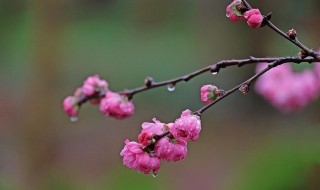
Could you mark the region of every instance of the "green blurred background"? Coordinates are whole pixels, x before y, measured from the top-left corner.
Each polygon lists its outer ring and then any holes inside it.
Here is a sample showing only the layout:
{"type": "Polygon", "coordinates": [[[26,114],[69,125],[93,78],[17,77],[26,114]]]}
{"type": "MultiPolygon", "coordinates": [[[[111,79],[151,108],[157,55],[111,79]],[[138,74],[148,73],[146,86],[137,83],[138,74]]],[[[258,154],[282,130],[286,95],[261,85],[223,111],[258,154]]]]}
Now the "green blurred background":
{"type": "MultiPolygon", "coordinates": [[[[247,95],[236,93],[203,114],[203,129],[199,141],[189,144],[189,154],[185,160],[175,163],[163,163],[158,176],[140,174],[124,167],[119,154],[124,145],[124,139],[136,140],[142,122],[149,121],[154,117],[164,122],[174,121],[185,108],[195,110],[204,105],[200,101],[199,89],[203,84],[214,83],[220,87],[227,89],[250,77],[254,72],[254,66],[224,69],[217,75],[205,74],[187,83],[178,84],[174,92],[169,92],[164,88],[155,89],[135,96],[136,114],[127,120],[121,121],[103,117],[95,106],[85,105],[81,111],[78,122],[72,124],[62,111],[62,99],[74,91],[88,75],[97,74],[109,81],[110,88],[117,91],[142,85],[145,76],[153,76],[157,81],[177,77],[208,65],[222,59],[245,58],[251,55],[264,56],[295,55],[298,49],[266,28],[252,30],[243,23],[232,24],[225,16],[225,8],[230,1],[196,0],[8,0],[0,0],[0,109],[0,190],[93,190],[156,189],[192,190],[196,189],[223,190],[263,190],[320,189],[320,104],[317,100],[298,113],[284,115],[273,108],[259,96],[252,92],[247,95]]],[[[263,2],[251,2],[254,7],[259,7],[263,13],[273,12],[273,22],[285,30],[295,27],[301,40],[311,47],[318,48],[320,43],[320,2],[316,0],[284,0],[280,2],[271,0],[263,2]]]]}

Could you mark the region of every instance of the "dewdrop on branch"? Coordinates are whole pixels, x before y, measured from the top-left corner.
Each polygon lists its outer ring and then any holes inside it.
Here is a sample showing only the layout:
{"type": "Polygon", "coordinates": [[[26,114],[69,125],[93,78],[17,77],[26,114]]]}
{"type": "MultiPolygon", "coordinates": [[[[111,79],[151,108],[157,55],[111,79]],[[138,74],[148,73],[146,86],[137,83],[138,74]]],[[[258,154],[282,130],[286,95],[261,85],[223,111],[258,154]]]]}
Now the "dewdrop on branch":
{"type": "Polygon", "coordinates": [[[167,89],[170,93],[171,92],[175,90],[175,85],[174,84],[171,84],[167,85],[167,89]]]}

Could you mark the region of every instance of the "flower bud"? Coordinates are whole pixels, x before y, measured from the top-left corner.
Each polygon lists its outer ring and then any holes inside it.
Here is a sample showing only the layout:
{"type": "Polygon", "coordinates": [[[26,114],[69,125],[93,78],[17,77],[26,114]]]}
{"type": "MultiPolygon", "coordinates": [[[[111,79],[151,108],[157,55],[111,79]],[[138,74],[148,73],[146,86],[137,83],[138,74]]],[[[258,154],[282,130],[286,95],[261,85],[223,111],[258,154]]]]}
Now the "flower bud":
{"type": "Polygon", "coordinates": [[[227,6],[226,11],[226,15],[230,20],[231,22],[235,22],[239,21],[244,20],[243,13],[242,14],[244,6],[241,0],[234,0],[231,4],[227,6]]]}
{"type": "Polygon", "coordinates": [[[248,84],[244,84],[240,86],[242,87],[239,88],[239,92],[240,90],[243,94],[247,94],[248,93],[250,89],[248,84]]]}
{"type": "Polygon", "coordinates": [[[244,18],[247,19],[247,24],[252,28],[256,28],[260,27],[260,26],[262,23],[264,18],[260,12],[260,10],[258,9],[252,9],[250,10],[245,12],[244,14],[244,18]]]}
{"type": "Polygon", "coordinates": [[[144,82],[146,87],[148,87],[152,86],[153,82],[154,84],[154,79],[151,77],[147,77],[144,82]]]}
{"type": "Polygon", "coordinates": [[[69,96],[65,98],[63,102],[63,107],[65,112],[68,116],[73,117],[77,116],[79,112],[79,107],[76,103],[77,98],[72,96],[69,96]]]}
{"type": "Polygon", "coordinates": [[[297,34],[295,30],[293,29],[292,29],[288,31],[287,34],[290,39],[295,40],[297,36],[297,34]]]}
{"type": "Polygon", "coordinates": [[[202,102],[206,103],[207,104],[211,103],[213,101],[219,97],[220,95],[220,88],[219,90],[216,86],[209,84],[211,85],[206,85],[202,86],[200,91],[201,93],[201,98],[202,102]]]}

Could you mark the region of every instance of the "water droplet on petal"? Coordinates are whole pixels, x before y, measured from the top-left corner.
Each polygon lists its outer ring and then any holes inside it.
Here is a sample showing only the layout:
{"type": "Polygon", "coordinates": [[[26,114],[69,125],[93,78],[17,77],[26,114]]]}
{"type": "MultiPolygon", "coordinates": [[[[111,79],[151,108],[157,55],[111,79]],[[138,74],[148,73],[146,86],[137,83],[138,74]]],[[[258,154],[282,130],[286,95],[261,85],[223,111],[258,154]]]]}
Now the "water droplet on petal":
{"type": "Polygon", "coordinates": [[[77,122],[78,121],[78,117],[74,116],[75,117],[70,117],[70,121],[73,122],[77,122]]]}
{"type": "Polygon", "coordinates": [[[171,92],[175,90],[175,85],[171,84],[167,86],[167,90],[171,92]]]}
{"type": "Polygon", "coordinates": [[[230,17],[229,13],[226,13],[226,17],[230,18],[228,17],[230,17]]]}
{"type": "Polygon", "coordinates": [[[152,175],[153,177],[157,177],[158,173],[153,173],[152,175]]]}

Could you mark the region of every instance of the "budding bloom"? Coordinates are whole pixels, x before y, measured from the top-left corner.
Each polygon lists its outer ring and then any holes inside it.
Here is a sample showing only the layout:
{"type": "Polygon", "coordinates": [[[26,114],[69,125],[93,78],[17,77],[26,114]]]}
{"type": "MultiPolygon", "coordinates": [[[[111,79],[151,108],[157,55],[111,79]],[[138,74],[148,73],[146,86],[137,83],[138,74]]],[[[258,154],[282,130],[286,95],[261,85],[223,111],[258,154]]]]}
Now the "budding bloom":
{"type": "Polygon", "coordinates": [[[191,140],[194,141],[198,139],[200,131],[201,131],[201,122],[199,116],[195,115],[189,110],[185,110],[184,112],[183,110],[181,117],[175,121],[173,125],[170,129],[170,133],[172,134],[174,138],[179,139],[183,139],[181,140],[187,141],[191,140]]]}
{"type": "Polygon", "coordinates": [[[142,132],[148,132],[155,135],[160,135],[165,131],[166,131],[165,125],[166,127],[165,123],[162,123],[155,118],[153,118],[153,122],[155,123],[144,122],[142,125],[142,132]]]}
{"type": "Polygon", "coordinates": [[[243,7],[243,4],[241,0],[234,0],[231,4],[227,6],[226,11],[226,16],[231,20],[229,21],[235,22],[239,21],[244,20],[243,14],[241,12],[240,8],[243,7]]]}
{"type": "Polygon", "coordinates": [[[167,161],[177,161],[182,160],[186,157],[187,153],[187,144],[184,140],[180,139],[171,139],[167,137],[164,137],[157,142],[155,146],[155,152],[157,156],[158,157],[167,161]]]}
{"type": "Polygon", "coordinates": [[[82,93],[87,96],[90,96],[94,94],[103,90],[107,90],[108,88],[108,84],[105,80],[101,80],[98,74],[93,76],[89,76],[84,82],[82,88],[82,93]]]}
{"type": "Polygon", "coordinates": [[[105,97],[101,100],[100,107],[100,111],[106,116],[111,116],[117,119],[123,119],[132,115],[133,115],[134,111],[134,104],[130,101],[129,101],[127,97],[123,95],[109,91],[107,91],[105,97]]]}
{"type": "Polygon", "coordinates": [[[254,28],[259,28],[262,23],[264,18],[263,18],[262,14],[261,14],[259,9],[252,9],[250,10],[245,12],[244,15],[244,16],[247,21],[247,25],[248,23],[249,27],[254,28]]]}
{"type": "Polygon", "coordinates": [[[63,107],[65,112],[68,116],[73,117],[77,116],[79,111],[79,107],[80,106],[76,105],[76,97],[72,96],[69,96],[65,98],[63,102],[63,107]]]}
{"type": "Polygon", "coordinates": [[[297,34],[296,30],[292,29],[288,31],[287,34],[289,38],[294,40],[295,38],[296,40],[297,34]]]}
{"type": "Polygon", "coordinates": [[[142,147],[145,147],[151,144],[153,136],[153,134],[149,132],[145,131],[143,131],[138,135],[138,139],[139,143],[140,143],[144,146],[142,147]]]}
{"type": "Polygon", "coordinates": [[[207,103],[205,104],[209,104],[213,101],[219,97],[220,93],[220,88],[219,90],[216,86],[212,85],[206,85],[202,86],[200,91],[201,93],[201,98],[202,102],[207,103]]]}
{"type": "Polygon", "coordinates": [[[125,140],[125,146],[121,152],[120,154],[123,158],[123,164],[130,168],[146,174],[148,174],[152,171],[153,174],[157,174],[158,171],[160,167],[160,162],[159,158],[150,156],[150,155],[141,148],[141,145],[136,142],[129,142],[129,140],[125,140]]]}

